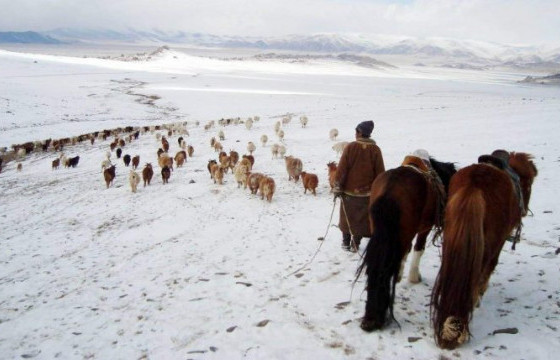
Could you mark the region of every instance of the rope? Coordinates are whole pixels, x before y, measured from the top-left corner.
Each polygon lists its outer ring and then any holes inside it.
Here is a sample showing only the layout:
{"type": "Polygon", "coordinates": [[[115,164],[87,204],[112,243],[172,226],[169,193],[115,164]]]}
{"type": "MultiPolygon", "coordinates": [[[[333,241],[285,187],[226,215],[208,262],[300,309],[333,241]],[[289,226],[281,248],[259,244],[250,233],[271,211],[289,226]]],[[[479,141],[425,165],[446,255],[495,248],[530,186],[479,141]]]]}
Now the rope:
{"type": "MultiPolygon", "coordinates": [[[[303,265],[303,266],[285,276],[288,277],[297,273],[302,270],[314,261],[315,258],[319,252],[321,248],[324,243],[324,241],[322,241],[313,255],[310,260],[303,265]]],[[[336,197],[333,202],[333,209],[332,209],[328,225],[325,234],[322,238],[320,236],[319,240],[324,240],[326,237],[331,226],[333,216],[336,205],[336,197]]]]}

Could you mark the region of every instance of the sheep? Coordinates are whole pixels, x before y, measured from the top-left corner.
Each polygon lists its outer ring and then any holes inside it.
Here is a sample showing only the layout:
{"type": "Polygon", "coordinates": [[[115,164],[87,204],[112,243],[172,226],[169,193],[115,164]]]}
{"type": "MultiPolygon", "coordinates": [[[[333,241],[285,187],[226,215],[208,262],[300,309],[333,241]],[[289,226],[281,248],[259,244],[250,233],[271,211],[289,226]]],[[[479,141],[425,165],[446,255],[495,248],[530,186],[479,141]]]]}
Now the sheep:
{"type": "Polygon", "coordinates": [[[330,162],[327,164],[328,170],[328,175],[329,183],[331,190],[329,191],[333,192],[335,179],[336,177],[337,166],[336,162],[330,162]]]}
{"type": "Polygon", "coordinates": [[[247,187],[247,182],[249,171],[249,167],[248,169],[247,165],[239,163],[235,168],[234,171],[234,175],[235,179],[238,184],[238,188],[241,186],[243,186],[245,190],[247,187]]]}
{"type": "Polygon", "coordinates": [[[251,130],[253,123],[253,121],[250,117],[245,123],[245,125],[247,129],[247,130],[251,130]]]}
{"type": "Polygon", "coordinates": [[[185,150],[187,149],[187,145],[186,141],[182,140],[181,140],[179,144],[181,149],[185,150]]]}
{"type": "Polygon", "coordinates": [[[220,156],[220,166],[226,174],[228,171],[228,170],[231,166],[231,160],[230,156],[224,155],[226,156],[220,156]]]}
{"type": "Polygon", "coordinates": [[[161,171],[162,178],[163,184],[164,184],[168,183],[171,173],[170,169],[168,166],[164,166],[161,171]]]}
{"type": "Polygon", "coordinates": [[[218,141],[216,141],[213,146],[216,153],[217,152],[221,152],[223,149],[223,148],[220,142],[218,141]]]}
{"type": "Polygon", "coordinates": [[[281,124],[282,125],[280,121],[277,121],[274,126],[275,133],[277,134],[281,128],[281,124]]]}
{"type": "Polygon", "coordinates": [[[306,191],[309,190],[314,194],[312,195],[316,195],[316,189],[318,185],[318,178],[316,174],[308,173],[304,171],[301,172],[302,181],[304,188],[304,194],[306,194],[306,191]]]}
{"type": "Polygon", "coordinates": [[[121,147],[125,147],[126,143],[123,139],[120,139],[119,142],[119,146],[121,147]]]}
{"type": "Polygon", "coordinates": [[[225,139],[225,135],[223,130],[219,130],[218,135],[218,137],[220,141],[224,141],[225,139]]]}
{"type": "Polygon", "coordinates": [[[285,125],[289,124],[290,123],[292,118],[291,115],[287,115],[282,118],[282,124],[285,125]]]}
{"type": "Polygon", "coordinates": [[[341,153],[348,144],[348,142],[344,141],[340,141],[342,142],[338,142],[333,145],[332,148],[337,154],[338,155],[341,153]]]}
{"type": "Polygon", "coordinates": [[[266,196],[267,202],[271,202],[275,189],[275,184],[274,180],[270,177],[266,176],[260,179],[259,186],[261,197],[261,201],[262,199],[263,201],[266,196]]]}
{"type": "Polygon", "coordinates": [[[188,145],[187,148],[187,152],[189,157],[192,157],[194,152],[194,147],[190,145],[188,145]]]}
{"type": "Polygon", "coordinates": [[[249,160],[251,165],[251,169],[254,165],[255,160],[254,157],[252,155],[243,155],[242,158],[249,160]]]}
{"type": "Polygon", "coordinates": [[[262,144],[263,147],[265,147],[268,140],[268,136],[266,134],[262,134],[264,135],[261,135],[260,140],[262,144]]]}
{"type": "Polygon", "coordinates": [[[146,164],[143,170],[142,171],[142,175],[144,183],[144,188],[146,185],[150,185],[151,180],[153,176],[153,171],[151,163],[146,163],[146,164]]]}
{"type": "Polygon", "coordinates": [[[276,143],[272,145],[271,150],[272,154],[272,158],[274,159],[278,158],[279,152],[279,144],[276,143]]]}
{"type": "Polygon", "coordinates": [[[247,158],[242,158],[239,162],[238,164],[247,166],[248,171],[250,171],[252,170],[252,166],[251,161],[247,158]]]}
{"type": "Polygon", "coordinates": [[[113,181],[116,175],[115,170],[116,168],[114,164],[107,169],[104,170],[104,178],[106,183],[106,187],[109,188],[109,186],[113,184],[113,181]]]}
{"type": "Polygon", "coordinates": [[[252,156],[252,154],[256,149],[256,147],[253,142],[249,141],[251,142],[248,142],[247,146],[247,150],[252,156]]]}
{"type": "Polygon", "coordinates": [[[263,174],[259,173],[250,173],[247,180],[248,186],[252,194],[257,194],[260,185],[260,181],[264,176],[263,174]]]}
{"type": "Polygon", "coordinates": [[[182,136],[181,135],[178,139],[178,145],[181,146],[181,145],[184,140],[182,136]]]}
{"type": "Polygon", "coordinates": [[[133,169],[137,169],[139,165],[140,160],[140,156],[138,155],[137,155],[132,158],[132,167],[133,169]]]}
{"type": "Polygon", "coordinates": [[[280,129],[277,134],[278,137],[280,141],[283,141],[285,134],[283,130],[281,129],[280,129]]]}
{"type": "Polygon", "coordinates": [[[136,193],[137,189],[137,185],[139,184],[140,180],[140,176],[134,170],[130,170],[129,179],[130,184],[132,192],[135,193],[136,193]]]}
{"type": "Polygon", "coordinates": [[[286,151],[286,149],[284,145],[279,145],[278,152],[281,158],[284,158],[286,151]]]}
{"type": "Polygon", "coordinates": [[[286,157],[285,158],[286,168],[289,175],[289,181],[293,179],[297,183],[301,174],[302,170],[302,163],[300,159],[292,157],[293,156],[288,156],[286,157]]]}
{"type": "Polygon", "coordinates": [[[300,121],[302,128],[306,128],[308,121],[308,120],[307,116],[301,116],[300,119],[300,121]]]}
{"type": "Polygon", "coordinates": [[[331,141],[336,141],[336,139],[339,133],[337,129],[335,128],[334,128],[330,130],[329,135],[331,141]]]}
{"type": "Polygon", "coordinates": [[[129,154],[125,154],[123,157],[123,161],[126,167],[128,167],[131,161],[131,156],[129,154]]]}

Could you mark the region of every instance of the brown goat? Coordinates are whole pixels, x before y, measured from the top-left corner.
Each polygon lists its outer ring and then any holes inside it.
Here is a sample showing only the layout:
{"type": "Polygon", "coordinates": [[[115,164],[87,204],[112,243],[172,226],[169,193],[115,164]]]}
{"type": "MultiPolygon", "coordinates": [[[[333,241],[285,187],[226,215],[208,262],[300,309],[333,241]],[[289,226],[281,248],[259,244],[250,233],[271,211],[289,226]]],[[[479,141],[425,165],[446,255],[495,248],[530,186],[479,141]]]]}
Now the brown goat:
{"type": "Polygon", "coordinates": [[[147,163],[144,168],[142,172],[142,175],[144,183],[144,188],[146,185],[146,184],[150,185],[151,180],[153,176],[153,171],[151,163],[147,163]]]}
{"type": "Polygon", "coordinates": [[[114,165],[112,165],[112,166],[104,170],[104,177],[106,184],[107,188],[109,188],[109,186],[113,184],[113,181],[116,175],[115,170],[116,169],[114,165]]]}
{"type": "Polygon", "coordinates": [[[187,148],[188,156],[191,157],[193,156],[194,151],[194,147],[190,145],[188,145],[187,148]]]}
{"type": "Polygon", "coordinates": [[[273,196],[275,191],[275,183],[273,179],[269,177],[265,176],[260,180],[259,185],[259,186],[261,197],[262,200],[266,197],[267,201],[271,202],[273,196]]]}
{"type": "Polygon", "coordinates": [[[186,152],[182,150],[183,151],[179,151],[175,156],[175,161],[177,165],[177,167],[182,167],[184,162],[185,162],[186,158],[186,152]]]}
{"type": "Polygon", "coordinates": [[[223,179],[224,171],[222,167],[220,165],[216,164],[212,164],[211,167],[211,173],[215,184],[218,183],[219,185],[223,185],[223,179]]]}
{"type": "Polygon", "coordinates": [[[306,194],[306,191],[309,190],[314,194],[312,195],[316,195],[316,189],[318,185],[318,178],[316,174],[308,173],[307,173],[303,171],[301,174],[303,186],[304,186],[304,194],[306,194]]]}
{"type": "Polygon", "coordinates": [[[252,194],[257,194],[260,185],[260,181],[264,176],[263,174],[259,173],[250,173],[247,181],[249,188],[252,194]]]}
{"type": "Polygon", "coordinates": [[[254,156],[250,155],[243,155],[242,158],[248,159],[250,161],[251,165],[252,168],[254,165],[255,160],[254,156]]]}
{"type": "Polygon", "coordinates": [[[161,172],[163,183],[164,184],[168,183],[171,173],[171,171],[169,167],[168,166],[164,166],[161,171],[161,172]]]}
{"type": "Polygon", "coordinates": [[[133,169],[137,169],[139,165],[140,160],[140,156],[138,155],[137,155],[132,158],[132,167],[133,169]]]}
{"type": "Polygon", "coordinates": [[[60,158],[58,158],[52,161],[52,169],[55,170],[59,168],[60,162],[60,158]]]}

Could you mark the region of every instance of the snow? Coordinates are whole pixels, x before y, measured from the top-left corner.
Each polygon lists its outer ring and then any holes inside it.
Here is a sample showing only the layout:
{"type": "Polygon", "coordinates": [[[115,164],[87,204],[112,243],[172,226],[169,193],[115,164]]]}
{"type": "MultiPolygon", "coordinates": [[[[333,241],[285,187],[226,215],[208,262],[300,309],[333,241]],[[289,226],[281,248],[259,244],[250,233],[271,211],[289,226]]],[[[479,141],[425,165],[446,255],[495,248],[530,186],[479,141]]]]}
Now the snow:
{"type": "MultiPolygon", "coordinates": [[[[128,169],[112,154],[118,170],[114,186],[106,189],[100,168],[111,139],[69,146],[64,151],[67,156],[81,155],[78,168],[50,170],[55,153],[32,153],[20,161],[24,169],[17,173],[15,161],[5,164],[0,175],[0,352],[3,358],[194,359],[451,359],[554,359],[560,348],[560,275],[557,249],[560,245],[559,195],[560,129],[560,94],[557,87],[519,84],[526,74],[410,67],[387,70],[365,69],[338,62],[223,61],[170,51],[150,61],[130,62],[73,57],[0,51],[0,146],[77,135],[116,127],[159,125],[186,121],[190,136],[185,139],[196,149],[183,168],[175,168],[167,185],[162,184],[155,151],[161,146],[154,134],[147,133],[123,148],[123,153],[141,156],[141,164],[152,162],[155,172],[153,183],[133,194],[128,184],[128,169]],[[364,278],[352,285],[360,255],[342,251],[337,223],[338,211],[329,192],[326,164],[337,159],[327,132],[338,127],[341,140],[352,140],[355,124],[366,119],[375,120],[374,138],[382,149],[387,169],[397,167],[406,154],[423,147],[438,160],[455,162],[460,168],[475,162],[478,156],[498,148],[533,153],[538,170],[530,206],[533,214],[525,219],[521,242],[513,252],[506,243],[487,292],[471,323],[472,339],[454,352],[436,348],[429,319],[429,296],[439,265],[439,247],[428,246],[420,266],[423,282],[415,286],[404,280],[398,284],[395,310],[396,322],[377,332],[366,334],[358,326],[365,307],[364,278]],[[231,173],[226,175],[224,186],[214,185],[206,169],[207,160],[217,157],[208,143],[221,127],[204,130],[203,125],[214,119],[257,116],[261,118],[249,131],[242,125],[225,125],[224,149],[245,153],[248,140],[257,144],[255,170],[272,176],[278,185],[271,204],[237,187],[231,173]],[[320,175],[318,196],[304,195],[301,183],[288,182],[283,160],[272,159],[270,147],[277,140],[272,126],[287,113],[295,117],[284,129],[287,154],[302,158],[305,170],[320,175]],[[517,328],[520,333],[491,335],[496,329],[517,328]],[[297,120],[302,114],[309,117],[308,128],[302,129],[297,120]],[[161,97],[152,105],[141,101],[152,94],[161,97]],[[269,144],[262,148],[259,137],[267,133],[269,144]]],[[[170,137],[171,154],[179,150],[176,134],[170,137]]]]}

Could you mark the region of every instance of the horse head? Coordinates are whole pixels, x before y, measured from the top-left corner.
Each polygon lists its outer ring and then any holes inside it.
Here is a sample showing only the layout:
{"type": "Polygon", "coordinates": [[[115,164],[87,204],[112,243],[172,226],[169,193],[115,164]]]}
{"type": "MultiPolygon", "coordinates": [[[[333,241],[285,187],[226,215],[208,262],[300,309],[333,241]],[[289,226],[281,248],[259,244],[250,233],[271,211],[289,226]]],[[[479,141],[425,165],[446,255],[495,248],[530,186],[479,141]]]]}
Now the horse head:
{"type": "Polygon", "coordinates": [[[531,154],[511,152],[509,156],[509,166],[516,172],[520,179],[520,184],[524,207],[522,216],[525,216],[529,209],[529,203],[531,195],[534,178],[538,175],[538,171],[533,161],[534,158],[531,154]]]}

